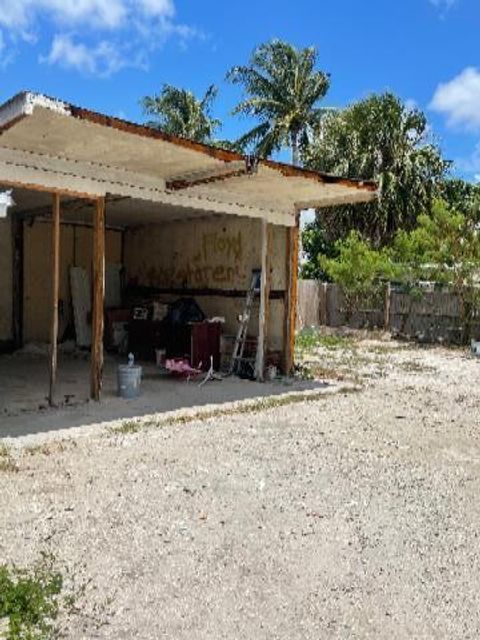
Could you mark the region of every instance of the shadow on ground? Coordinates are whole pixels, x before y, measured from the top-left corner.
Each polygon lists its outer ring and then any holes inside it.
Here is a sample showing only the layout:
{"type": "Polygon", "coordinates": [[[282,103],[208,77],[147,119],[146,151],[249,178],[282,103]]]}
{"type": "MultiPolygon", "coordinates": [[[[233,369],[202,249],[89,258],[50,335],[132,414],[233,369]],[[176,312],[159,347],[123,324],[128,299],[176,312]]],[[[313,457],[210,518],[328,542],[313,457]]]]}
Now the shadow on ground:
{"type": "Polygon", "coordinates": [[[141,398],[126,400],[116,396],[116,359],[107,358],[104,371],[104,386],[101,404],[89,400],[89,360],[87,355],[73,356],[62,355],[59,360],[58,381],[56,399],[59,407],[50,409],[47,402],[48,382],[48,360],[44,354],[17,354],[0,357],[0,437],[14,437],[137,417],[181,409],[284,394],[290,392],[325,388],[327,384],[316,381],[291,381],[277,380],[272,382],[260,383],[230,377],[208,383],[199,388],[199,380],[187,381],[164,376],[151,364],[144,365],[141,398]]]}

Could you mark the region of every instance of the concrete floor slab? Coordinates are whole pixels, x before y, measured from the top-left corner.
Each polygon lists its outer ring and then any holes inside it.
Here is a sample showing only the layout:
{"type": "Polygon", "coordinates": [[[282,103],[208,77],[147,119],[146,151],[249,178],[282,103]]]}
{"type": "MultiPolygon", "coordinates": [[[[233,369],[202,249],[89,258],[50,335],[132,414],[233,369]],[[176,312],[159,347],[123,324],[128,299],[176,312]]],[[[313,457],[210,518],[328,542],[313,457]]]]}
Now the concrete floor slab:
{"type": "Polygon", "coordinates": [[[116,371],[118,360],[110,356],[106,358],[104,370],[104,385],[101,404],[89,400],[89,381],[90,363],[88,353],[60,354],[59,360],[57,392],[56,396],[58,407],[51,409],[47,403],[48,383],[48,356],[44,353],[19,353],[0,357],[0,437],[14,437],[154,414],[186,408],[281,394],[295,390],[306,390],[327,386],[317,382],[304,381],[286,384],[283,380],[265,383],[258,383],[231,377],[208,383],[202,387],[198,386],[201,379],[188,381],[163,375],[153,364],[143,364],[142,392],[140,398],[128,400],[117,397],[116,371]]]}

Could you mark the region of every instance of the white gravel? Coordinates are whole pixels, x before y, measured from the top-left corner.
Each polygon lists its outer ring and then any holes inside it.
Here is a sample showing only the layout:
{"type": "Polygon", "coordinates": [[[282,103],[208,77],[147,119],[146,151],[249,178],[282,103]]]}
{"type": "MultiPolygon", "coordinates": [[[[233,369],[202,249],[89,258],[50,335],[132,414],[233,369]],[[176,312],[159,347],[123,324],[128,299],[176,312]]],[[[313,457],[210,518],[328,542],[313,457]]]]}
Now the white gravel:
{"type": "Polygon", "coordinates": [[[404,348],[398,344],[369,342],[352,352],[320,351],[321,362],[355,371],[364,381],[364,389],[356,393],[337,393],[317,401],[274,408],[265,411],[147,429],[131,435],[93,435],[20,456],[18,473],[0,473],[0,559],[24,565],[34,562],[42,551],[53,552],[58,566],[77,590],[77,614],[61,619],[66,638],[216,639],[425,638],[480,638],[480,385],[480,362],[453,350],[404,348]]]}

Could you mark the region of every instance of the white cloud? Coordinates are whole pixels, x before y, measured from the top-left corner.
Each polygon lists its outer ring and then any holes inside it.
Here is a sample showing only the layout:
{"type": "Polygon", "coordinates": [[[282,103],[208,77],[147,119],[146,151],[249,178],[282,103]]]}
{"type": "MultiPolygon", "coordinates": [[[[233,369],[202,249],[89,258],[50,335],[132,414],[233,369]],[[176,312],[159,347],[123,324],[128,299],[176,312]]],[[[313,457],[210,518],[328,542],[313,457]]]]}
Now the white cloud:
{"type": "Polygon", "coordinates": [[[438,86],[431,101],[430,108],[445,115],[450,126],[462,126],[471,130],[475,130],[480,129],[480,70],[473,67],[468,67],[450,81],[438,86]]]}
{"type": "Polygon", "coordinates": [[[29,43],[35,42],[40,32],[40,25],[45,22],[52,25],[56,32],[47,55],[40,56],[40,61],[74,69],[90,74],[109,75],[127,66],[145,67],[148,53],[162,45],[167,38],[177,37],[182,46],[190,38],[201,35],[195,28],[176,22],[174,0],[0,0],[0,25],[12,42],[23,41],[29,43]]]}
{"type": "Polygon", "coordinates": [[[155,16],[159,16],[173,18],[175,11],[173,0],[139,0],[138,5],[139,3],[140,8],[146,15],[155,16]]]}
{"type": "Polygon", "coordinates": [[[441,19],[445,20],[450,11],[458,2],[458,0],[430,0],[430,4],[437,10],[441,19]]]}
{"type": "Polygon", "coordinates": [[[45,15],[57,22],[63,22],[71,26],[82,23],[108,28],[118,27],[126,18],[127,14],[126,0],[0,0],[0,23],[11,29],[27,31],[32,28],[39,16],[45,15]]]}
{"type": "Polygon", "coordinates": [[[109,76],[127,66],[139,66],[133,60],[129,60],[113,43],[103,40],[91,48],[82,43],[76,43],[70,36],[64,35],[55,35],[50,52],[46,57],[40,60],[51,65],[57,64],[61,67],[75,69],[83,73],[88,74],[102,76],[109,76]]]}
{"type": "Polygon", "coordinates": [[[5,39],[4,35],[2,31],[0,31],[0,69],[3,69],[9,65],[12,61],[14,56],[14,52],[12,47],[8,45],[5,39]]]}
{"type": "Polygon", "coordinates": [[[102,28],[114,29],[141,13],[142,17],[171,19],[175,16],[175,9],[173,0],[0,0],[0,23],[7,27],[15,29],[26,29],[31,28],[38,16],[43,14],[48,16],[56,22],[62,22],[71,26],[82,23],[102,28]]]}
{"type": "Polygon", "coordinates": [[[443,10],[448,10],[453,7],[454,4],[456,4],[457,0],[430,0],[430,3],[437,8],[443,10]]]}

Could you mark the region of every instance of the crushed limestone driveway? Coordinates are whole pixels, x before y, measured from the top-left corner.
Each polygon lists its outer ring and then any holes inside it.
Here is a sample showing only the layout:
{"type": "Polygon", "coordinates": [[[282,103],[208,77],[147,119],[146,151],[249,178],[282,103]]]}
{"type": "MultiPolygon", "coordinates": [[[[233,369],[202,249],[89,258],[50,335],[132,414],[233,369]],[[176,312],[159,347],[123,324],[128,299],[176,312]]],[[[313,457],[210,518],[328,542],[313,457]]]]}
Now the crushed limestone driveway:
{"type": "Polygon", "coordinates": [[[313,402],[273,408],[254,414],[232,415],[121,434],[92,435],[64,444],[22,453],[17,473],[0,473],[0,558],[23,565],[34,562],[42,551],[51,552],[77,594],[76,611],[60,620],[66,638],[216,639],[445,638],[480,638],[480,444],[479,439],[480,363],[452,350],[400,350],[383,354],[383,373],[366,378],[362,392],[335,394],[313,402]]]}

